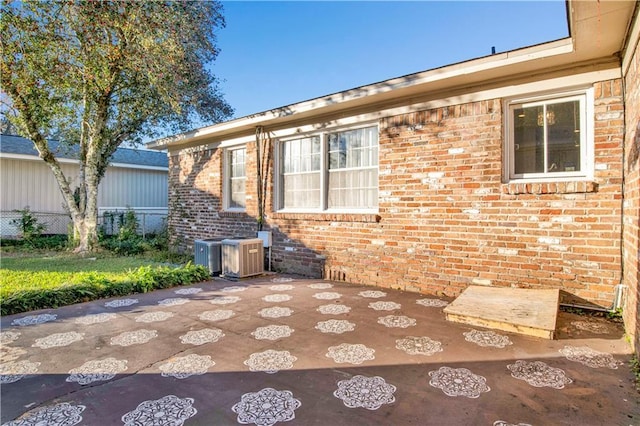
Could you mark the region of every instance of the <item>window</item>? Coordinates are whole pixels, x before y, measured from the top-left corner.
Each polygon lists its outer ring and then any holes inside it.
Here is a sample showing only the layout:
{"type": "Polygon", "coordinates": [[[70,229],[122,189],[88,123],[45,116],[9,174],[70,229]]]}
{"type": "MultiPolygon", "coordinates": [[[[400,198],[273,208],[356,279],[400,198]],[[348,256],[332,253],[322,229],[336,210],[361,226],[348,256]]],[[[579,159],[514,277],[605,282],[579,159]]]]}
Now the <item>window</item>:
{"type": "Polygon", "coordinates": [[[320,187],[321,175],[321,147],[320,136],[306,138],[287,141],[282,143],[282,174],[283,204],[285,208],[299,208],[318,209],[321,205],[321,191],[320,187]]]}
{"type": "Polygon", "coordinates": [[[509,179],[580,178],[589,176],[590,168],[587,160],[590,156],[587,104],[588,91],[566,96],[533,100],[529,102],[509,102],[507,125],[509,130],[508,141],[508,173],[509,179]]]}
{"type": "Polygon", "coordinates": [[[372,209],[377,207],[378,191],[378,139],[377,128],[372,128],[353,130],[329,134],[328,139],[329,170],[328,181],[328,208],[356,209],[360,208],[372,209]]]}
{"type": "Polygon", "coordinates": [[[226,209],[239,209],[244,210],[246,206],[246,195],[245,191],[246,183],[246,170],[245,166],[246,158],[246,148],[227,150],[227,164],[226,199],[226,209]]]}
{"type": "Polygon", "coordinates": [[[298,139],[282,141],[280,145],[280,181],[280,190],[279,209],[313,211],[336,210],[360,210],[371,211],[377,209],[378,201],[378,131],[376,126],[320,134],[298,139]]]}

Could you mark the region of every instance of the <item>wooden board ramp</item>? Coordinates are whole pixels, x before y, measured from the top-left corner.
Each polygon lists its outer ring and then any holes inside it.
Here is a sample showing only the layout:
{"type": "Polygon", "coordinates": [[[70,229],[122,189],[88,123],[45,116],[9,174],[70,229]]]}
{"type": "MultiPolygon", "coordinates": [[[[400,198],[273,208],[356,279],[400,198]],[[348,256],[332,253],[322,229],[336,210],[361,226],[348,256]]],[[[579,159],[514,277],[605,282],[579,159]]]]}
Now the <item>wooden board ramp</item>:
{"type": "Polygon", "coordinates": [[[548,339],[554,339],[559,302],[559,289],[529,289],[470,286],[457,298],[444,309],[446,320],[487,328],[500,330],[548,339]]]}

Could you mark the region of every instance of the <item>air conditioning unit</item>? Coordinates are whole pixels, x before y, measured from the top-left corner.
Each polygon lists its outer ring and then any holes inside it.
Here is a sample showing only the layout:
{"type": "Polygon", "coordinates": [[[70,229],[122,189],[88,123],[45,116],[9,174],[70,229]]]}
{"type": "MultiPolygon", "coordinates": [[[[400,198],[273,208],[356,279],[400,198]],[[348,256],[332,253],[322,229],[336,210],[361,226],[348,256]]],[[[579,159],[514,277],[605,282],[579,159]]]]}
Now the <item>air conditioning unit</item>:
{"type": "Polygon", "coordinates": [[[218,275],[222,272],[221,263],[221,246],[222,240],[218,239],[206,239],[202,240],[194,240],[194,261],[196,265],[202,265],[209,269],[211,275],[218,275]]]}
{"type": "Polygon", "coordinates": [[[222,240],[222,275],[231,278],[242,278],[250,276],[262,274],[264,271],[264,263],[263,240],[259,238],[235,238],[222,240]]]}

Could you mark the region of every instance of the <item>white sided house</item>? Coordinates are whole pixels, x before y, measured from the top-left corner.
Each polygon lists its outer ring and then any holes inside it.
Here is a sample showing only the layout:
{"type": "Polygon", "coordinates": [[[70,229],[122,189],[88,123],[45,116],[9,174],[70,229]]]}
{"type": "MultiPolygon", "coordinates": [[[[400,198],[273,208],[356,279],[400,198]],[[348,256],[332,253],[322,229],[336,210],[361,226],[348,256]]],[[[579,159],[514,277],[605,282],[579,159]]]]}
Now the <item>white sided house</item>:
{"type": "MultiPolygon", "coordinates": [[[[17,228],[10,223],[16,216],[15,210],[21,210],[27,207],[43,222],[48,225],[44,233],[65,234],[70,220],[66,214],[64,202],[56,181],[50,169],[39,156],[33,144],[30,140],[15,135],[0,135],[0,207],[2,214],[0,223],[3,237],[17,235],[17,228]]],[[[168,170],[167,154],[161,152],[137,149],[119,148],[114,154],[99,188],[98,200],[99,214],[109,211],[124,211],[128,208],[135,209],[140,221],[142,213],[149,223],[145,224],[148,230],[159,226],[167,212],[168,200],[167,180],[168,170]]],[[[72,189],[79,169],[76,153],[52,141],[50,145],[60,163],[65,174],[71,181],[72,189]]]]}
{"type": "Polygon", "coordinates": [[[197,239],[255,235],[259,225],[273,234],[272,261],[277,270],[357,283],[456,297],[472,285],[558,290],[564,299],[605,308],[622,307],[628,335],[640,352],[638,264],[640,195],[640,2],[625,1],[567,1],[567,6],[569,37],[380,82],[232,120],[150,143],[150,147],[169,151],[169,222],[176,240],[188,251],[197,239]]]}

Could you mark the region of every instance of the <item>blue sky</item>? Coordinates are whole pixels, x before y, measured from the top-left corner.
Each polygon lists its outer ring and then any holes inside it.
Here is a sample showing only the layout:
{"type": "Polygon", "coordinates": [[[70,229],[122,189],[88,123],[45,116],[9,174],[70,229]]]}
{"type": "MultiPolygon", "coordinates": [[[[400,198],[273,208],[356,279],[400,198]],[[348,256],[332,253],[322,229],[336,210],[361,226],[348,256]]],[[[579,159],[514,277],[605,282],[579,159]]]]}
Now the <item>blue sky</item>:
{"type": "Polygon", "coordinates": [[[218,45],[221,52],[213,66],[213,72],[221,81],[220,86],[227,100],[235,110],[235,118],[380,81],[488,55],[493,45],[498,53],[561,38],[568,36],[565,2],[561,0],[528,2],[522,1],[443,1],[345,1],[337,2],[321,1],[259,2],[223,1],[227,26],[218,33],[218,45]]]}

